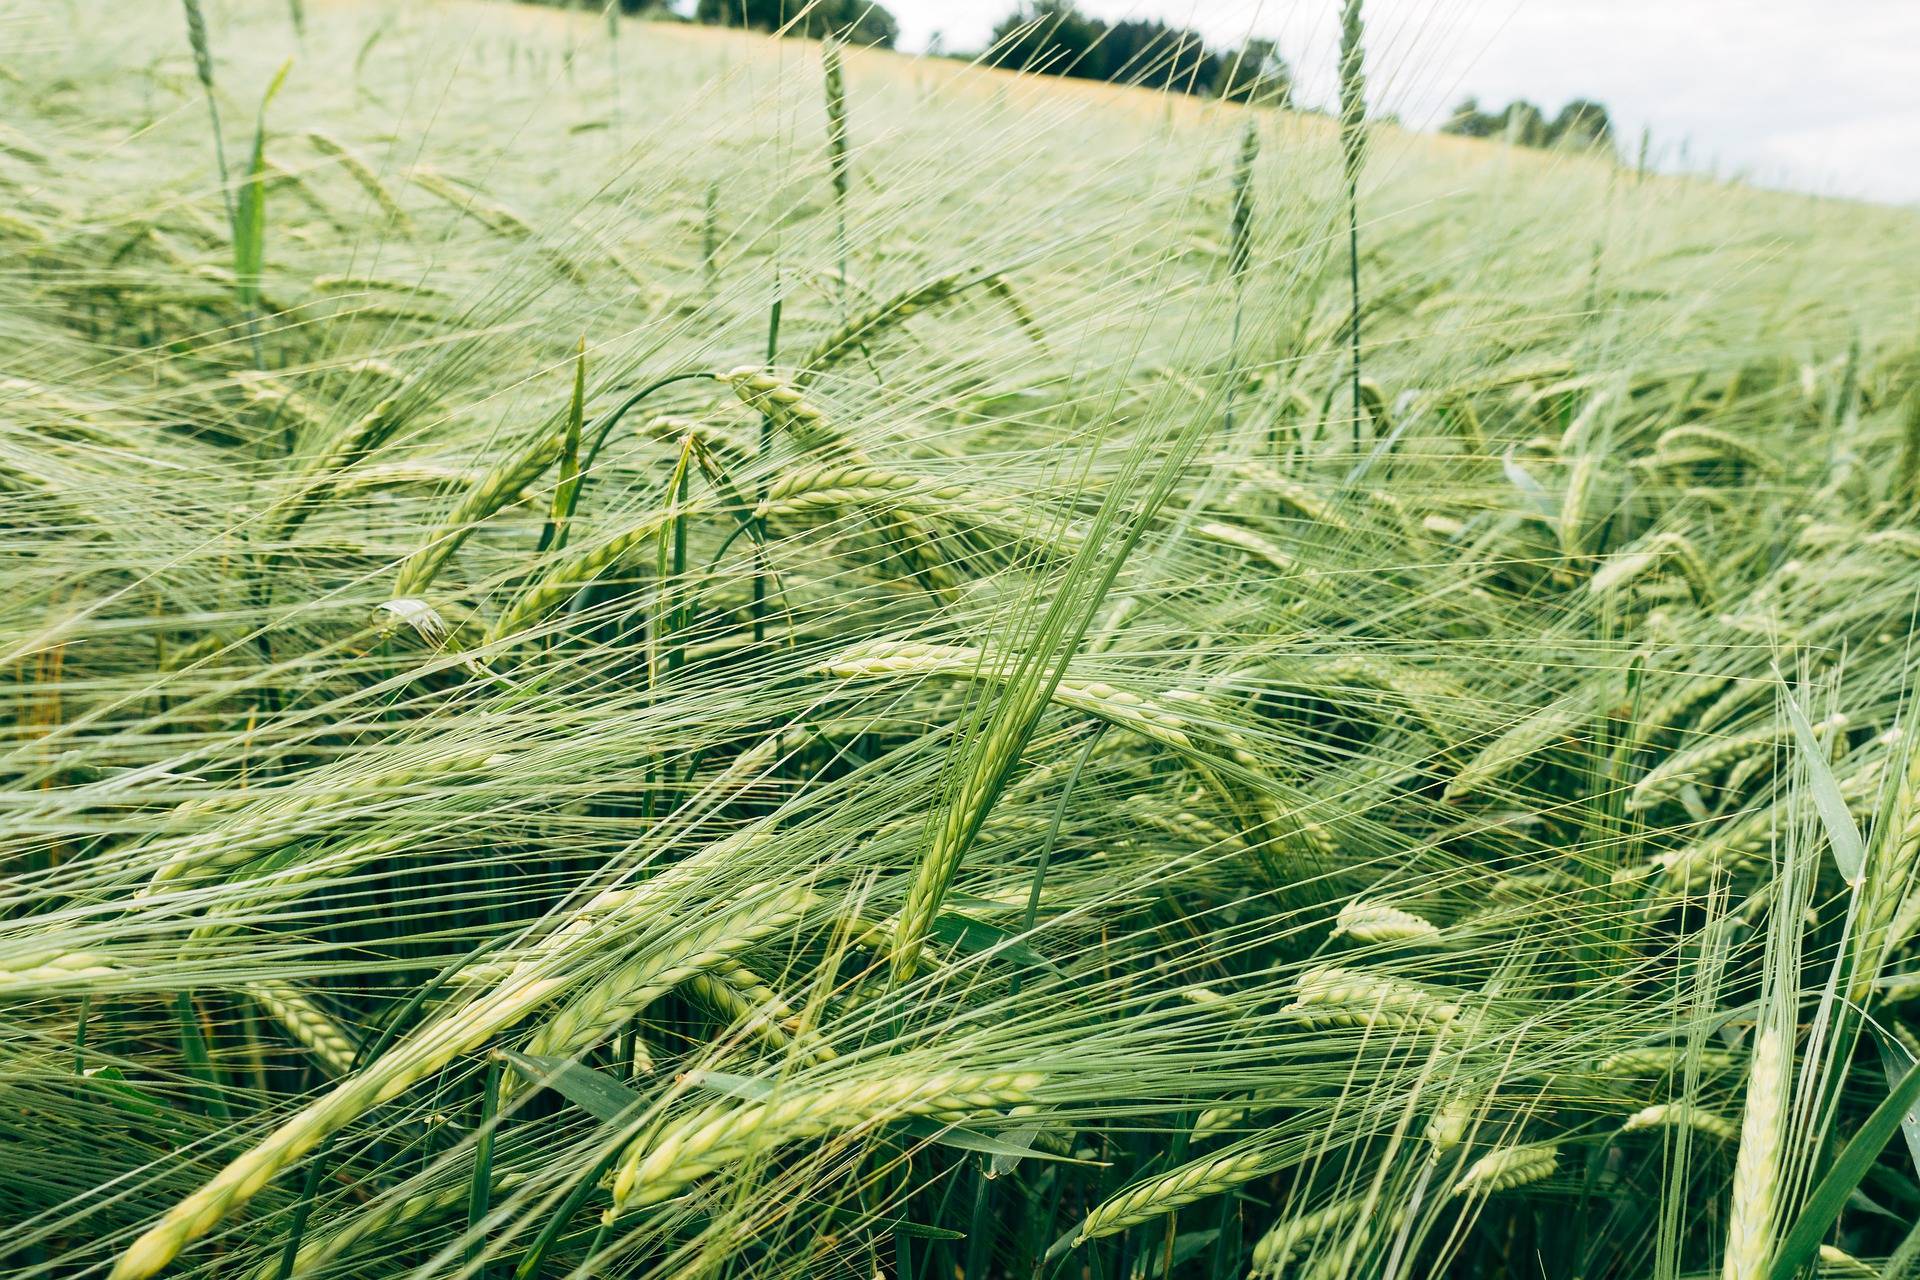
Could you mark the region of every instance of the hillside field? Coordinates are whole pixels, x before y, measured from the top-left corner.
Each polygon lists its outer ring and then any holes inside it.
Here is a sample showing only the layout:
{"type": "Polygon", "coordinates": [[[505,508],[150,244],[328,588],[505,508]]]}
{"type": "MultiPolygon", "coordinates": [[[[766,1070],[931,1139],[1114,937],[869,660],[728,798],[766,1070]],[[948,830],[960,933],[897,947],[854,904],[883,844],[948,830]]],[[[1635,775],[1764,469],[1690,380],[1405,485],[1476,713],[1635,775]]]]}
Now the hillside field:
{"type": "MultiPolygon", "coordinates": [[[[0,1273],[9,1277],[394,1278],[1667,1280],[1920,1275],[1920,760],[1912,728],[1920,651],[1920,213],[1638,171],[1632,162],[1435,136],[1337,119],[705,28],[477,1],[0,0],[0,1273]],[[1357,161],[1357,263],[1350,259],[1346,167],[1357,161]]],[[[1375,95],[1420,72],[1416,47],[1368,63],[1375,95]]]]}

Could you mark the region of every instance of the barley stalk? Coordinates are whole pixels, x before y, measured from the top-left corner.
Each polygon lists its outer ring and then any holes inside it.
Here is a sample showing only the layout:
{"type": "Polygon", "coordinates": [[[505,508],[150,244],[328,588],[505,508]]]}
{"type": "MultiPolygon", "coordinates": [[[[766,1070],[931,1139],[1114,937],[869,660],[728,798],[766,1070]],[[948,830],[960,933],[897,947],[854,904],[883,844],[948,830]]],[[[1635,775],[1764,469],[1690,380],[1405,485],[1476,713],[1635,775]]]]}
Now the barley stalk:
{"type": "Polygon", "coordinates": [[[1365,97],[1362,0],[1344,0],[1342,7],[1339,70],[1340,134],[1349,236],[1349,276],[1351,303],[1350,331],[1353,414],[1353,446],[1357,448],[1362,401],[1360,256],[1358,230],[1358,184],[1365,160],[1367,107],[1365,97]]]}
{"type": "Polygon", "coordinates": [[[822,45],[823,76],[830,178],[837,219],[836,245],[839,257],[839,275],[844,308],[848,253],[847,211],[850,192],[850,159],[848,145],[848,116],[844,76],[839,41],[830,37],[822,45]]]}

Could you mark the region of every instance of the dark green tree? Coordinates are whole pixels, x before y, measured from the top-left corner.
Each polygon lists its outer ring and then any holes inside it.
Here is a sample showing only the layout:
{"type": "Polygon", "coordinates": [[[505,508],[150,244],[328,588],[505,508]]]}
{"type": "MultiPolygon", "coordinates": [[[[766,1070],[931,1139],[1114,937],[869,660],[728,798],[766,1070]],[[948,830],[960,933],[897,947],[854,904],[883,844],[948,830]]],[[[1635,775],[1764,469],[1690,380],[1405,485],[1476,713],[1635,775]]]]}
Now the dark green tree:
{"type": "Polygon", "coordinates": [[[994,29],[991,44],[983,59],[990,65],[1098,80],[1111,78],[1113,68],[1103,44],[1107,24],[1080,13],[1070,0],[1033,0],[1008,14],[994,29]]]}
{"type": "Polygon", "coordinates": [[[1249,39],[1239,52],[1221,55],[1219,76],[1216,82],[1216,92],[1223,98],[1234,101],[1251,102],[1285,109],[1292,106],[1292,70],[1273,41],[1255,38],[1249,39]]]}
{"type": "Polygon", "coordinates": [[[1201,34],[1156,20],[1125,20],[1108,29],[1097,50],[1109,70],[1106,79],[1187,93],[1210,93],[1223,70],[1220,57],[1207,49],[1201,34]]]}
{"type": "Polygon", "coordinates": [[[786,30],[792,34],[816,38],[834,34],[851,44],[893,47],[899,35],[898,22],[887,9],[871,0],[822,0],[809,8],[806,0],[696,0],[694,19],[705,24],[744,27],[766,31],[786,30]]]}
{"type": "Polygon", "coordinates": [[[1457,105],[1448,119],[1441,127],[1441,132],[1460,136],[1475,137],[1490,137],[1501,129],[1501,116],[1481,111],[1477,98],[1470,96],[1457,105]]]}
{"type": "Polygon", "coordinates": [[[1548,122],[1540,108],[1527,100],[1521,99],[1510,103],[1500,117],[1499,132],[1502,139],[1513,145],[1540,147],[1547,145],[1551,138],[1548,122]]]}
{"type": "Polygon", "coordinates": [[[1600,102],[1576,98],[1565,105],[1548,127],[1553,144],[1585,149],[1612,149],[1614,145],[1614,132],[1608,109],[1600,102]]]}

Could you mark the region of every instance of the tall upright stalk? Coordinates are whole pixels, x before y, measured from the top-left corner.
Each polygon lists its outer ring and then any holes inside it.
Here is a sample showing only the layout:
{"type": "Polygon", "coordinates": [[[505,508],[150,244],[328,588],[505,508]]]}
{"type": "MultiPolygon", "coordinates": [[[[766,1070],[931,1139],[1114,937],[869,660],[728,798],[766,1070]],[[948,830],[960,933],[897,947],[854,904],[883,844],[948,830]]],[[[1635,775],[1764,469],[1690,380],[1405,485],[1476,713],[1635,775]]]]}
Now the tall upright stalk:
{"type": "Polygon", "coordinates": [[[1358,447],[1362,371],[1361,356],[1361,301],[1359,275],[1357,188],[1365,157],[1366,127],[1362,0],[1344,0],[1341,28],[1339,92],[1343,170],[1346,192],[1349,250],[1351,381],[1353,422],[1351,427],[1353,448],[1358,447]]]}
{"type": "Polygon", "coordinates": [[[1230,335],[1230,380],[1226,394],[1225,429],[1230,436],[1233,428],[1234,399],[1240,382],[1240,343],[1244,306],[1244,278],[1250,263],[1253,207],[1253,173],[1259,150],[1257,123],[1250,111],[1243,133],[1233,178],[1229,234],[1229,271],[1234,293],[1234,304],[1230,335]]]}
{"type": "Polygon", "coordinates": [[[846,305],[848,252],[847,209],[850,190],[850,160],[848,150],[848,116],[841,54],[838,40],[830,38],[824,42],[822,51],[829,168],[837,221],[836,238],[839,275],[839,292],[843,313],[846,305]]]}
{"type": "Polygon", "coordinates": [[[183,0],[188,35],[194,61],[196,76],[201,83],[210,118],[220,189],[230,225],[233,219],[234,212],[221,126],[214,86],[214,73],[208,32],[203,11],[198,0],[183,0]]]}

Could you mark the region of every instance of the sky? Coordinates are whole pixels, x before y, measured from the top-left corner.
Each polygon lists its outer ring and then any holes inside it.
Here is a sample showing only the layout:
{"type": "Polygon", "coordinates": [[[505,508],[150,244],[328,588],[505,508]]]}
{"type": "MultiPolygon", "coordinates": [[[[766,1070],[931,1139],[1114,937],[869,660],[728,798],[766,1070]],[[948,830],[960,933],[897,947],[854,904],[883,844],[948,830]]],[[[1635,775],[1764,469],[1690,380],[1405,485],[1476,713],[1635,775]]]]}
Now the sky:
{"type": "MultiPolygon", "coordinates": [[[[1475,95],[1486,110],[1524,96],[1552,115],[1570,97],[1594,98],[1608,105],[1620,135],[1636,146],[1643,126],[1650,128],[1656,161],[1661,168],[1709,170],[1773,186],[1920,205],[1920,0],[1367,0],[1369,79],[1378,107],[1417,127],[1435,127],[1462,96],[1475,95]]],[[[1337,45],[1337,0],[1079,0],[1081,10],[1104,18],[1155,17],[1198,28],[1219,45],[1236,44],[1250,34],[1277,38],[1308,103],[1332,99],[1337,45]]],[[[902,49],[922,50],[936,31],[949,51],[978,49],[1014,0],[884,0],[902,24],[902,49]]]]}

